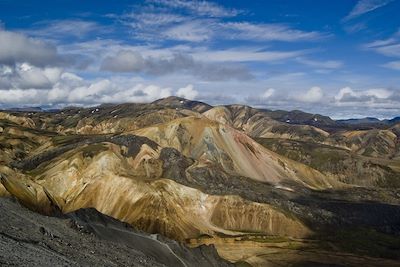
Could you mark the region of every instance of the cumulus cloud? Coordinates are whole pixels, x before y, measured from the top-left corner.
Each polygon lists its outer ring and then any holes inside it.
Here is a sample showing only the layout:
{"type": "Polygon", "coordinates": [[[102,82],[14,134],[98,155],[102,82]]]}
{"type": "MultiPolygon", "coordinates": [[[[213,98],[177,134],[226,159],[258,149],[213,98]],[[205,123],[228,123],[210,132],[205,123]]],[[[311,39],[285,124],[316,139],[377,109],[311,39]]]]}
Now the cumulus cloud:
{"type": "MultiPolygon", "coordinates": [[[[0,87],[0,107],[43,105],[51,105],[56,107],[60,107],[68,105],[83,105],[88,106],[103,103],[144,102],[149,102],[172,95],[174,91],[170,88],[151,84],[138,83],[134,80],[121,77],[115,77],[111,79],[90,80],[86,80],[73,73],[65,72],[56,75],[47,69],[48,80],[52,80],[50,88],[20,88],[21,84],[15,83],[9,88],[0,87]]],[[[178,93],[190,98],[196,97],[197,93],[191,84],[178,90],[178,93]]],[[[8,73],[9,69],[1,71],[8,73]]],[[[29,70],[29,66],[22,67],[29,70]]],[[[43,73],[47,70],[41,70],[43,73]]]]}
{"type": "Polygon", "coordinates": [[[258,96],[251,95],[245,98],[247,104],[255,105],[261,107],[265,106],[278,108],[291,109],[301,107],[306,107],[310,105],[321,104],[324,102],[326,105],[326,97],[324,100],[324,94],[321,88],[315,86],[301,94],[295,92],[290,90],[280,90],[273,88],[269,88],[263,92],[258,96]]]}
{"type": "Polygon", "coordinates": [[[344,21],[348,21],[360,16],[364,14],[375,10],[388,4],[394,0],[359,0],[352,10],[351,11],[343,20],[344,21]]]}
{"type": "Polygon", "coordinates": [[[54,65],[58,65],[64,62],[65,63],[61,56],[58,53],[56,47],[40,40],[30,38],[23,34],[7,31],[0,28],[0,64],[11,66],[17,63],[22,63],[26,62],[32,64],[32,65],[41,67],[54,65]]]}
{"type": "Polygon", "coordinates": [[[191,75],[204,80],[209,80],[213,81],[234,79],[239,80],[248,80],[252,78],[252,76],[246,68],[240,65],[228,64],[221,64],[207,63],[193,59],[194,58],[189,55],[178,53],[174,54],[169,57],[156,58],[154,57],[144,57],[139,52],[127,50],[123,50],[114,55],[106,57],[101,64],[101,70],[116,72],[125,72],[142,73],[154,75],[164,75],[178,72],[191,75]]]}
{"type": "Polygon", "coordinates": [[[47,89],[52,87],[52,85],[56,83],[60,77],[62,70],[56,67],[48,67],[42,68],[36,67],[27,63],[18,64],[14,66],[0,66],[0,88],[14,88],[27,89],[31,88],[40,89],[47,89]]]}
{"type": "Polygon", "coordinates": [[[110,103],[133,102],[149,102],[153,101],[157,99],[164,98],[172,95],[172,89],[167,87],[162,87],[154,85],[148,85],[138,84],[126,89],[120,90],[122,89],[117,89],[114,93],[110,93],[100,98],[100,102],[110,103]]]}
{"type": "Polygon", "coordinates": [[[313,87],[300,96],[297,92],[289,90],[269,88],[257,96],[250,94],[242,100],[238,99],[237,101],[259,108],[278,109],[290,110],[299,109],[303,111],[331,116],[335,118],[355,118],[371,116],[379,118],[390,118],[398,115],[400,103],[400,91],[395,89],[380,88],[364,89],[353,89],[349,87],[342,88],[334,94],[329,94],[325,93],[318,87],[313,87]]]}
{"type": "Polygon", "coordinates": [[[46,101],[46,92],[42,90],[32,89],[0,89],[0,106],[6,106],[25,105],[27,104],[32,105],[37,104],[35,105],[47,104],[46,101]]]}
{"type": "Polygon", "coordinates": [[[268,89],[262,94],[262,98],[270,98],[275,94],[275,90],[274,88],[270,88],[268,89]]]}
{"type": "Polygon", "coordinates": [[[383,88],[379,88],[377,89],[369,89],[363,92],[364,94],[368,96],[373,97],[380,99],[387,99],[392,96],[393,92],[383,88]]]}
{"type": "Polygon", "coordinates": [[[113,103],[136,102],[149,102],[154,100],[172,95],[172,89],[167,87],[163,87],[155,85],[146,85],[141,83],[137,83],[128,79],[119,79],[117,78],[113,80],[105,79],[89,82],[84,80],[73,74],[68,73],[65,75],[63,74],[61,79],[52,89],[48,91],[48,101],[65,105],[68,104],[79,104],[90,105],[102,103],[113,103]]]}
{"type": "Polygon", "coordinates": [[[110,87],[111,84],[109,80],[105,79],[106,80],[101,80],[92,84],[88,86],[82,86],[75,88],[69,93],[68,97],[68,101],[71,102],[78,102],[84,100],[89,100],[94,101],[97,99],[101,98],[105,93],[109,91],[110,87]]]}
{"type": "Polygon", "coordinates": [[[380,104],[380,105],[391,104],[396,99],[392,98],[395,94],[394,92],[384,88],[371,89],[363,90],[355,90],[349,87],[345,87],[340,89],[338,93],[334,97],[337,104],[342,105],[365,105],[365,104],[369,105],[380,104]]]}
{"type": "Polygon", "coordinates": [[[319,87],[316,86],[311,88],[303,94],[300,95],[294,98],[302,102],[306,102],[313,103],[318,102],[322,99],[324,94],[323,93],[322,89],[319,87]]]}
{"type": "Polygon", "coordinates": [[[349,87],[345,87],[341,89],[340,89],[338,93],[336,94],[335,99],[338,101],[340,101],[348,96],[354,97],[357,94],[349,87]]]}
{"type": "Polygon", "coordinates": [[[337,117],[360,117],[371,116],[381,118],[388,118],[398,116],[400,103],[400,92],[395,90],[391,90],[383,88],[377,89],[358,90],[346,87],[339,90],[339,92],[335,95],[333,103],[328,106],[332,110],[331,112],[337,117]],[[336,108],[340,106],[340,109],[336,108]]]}
{"type": "Polygon", "coordinates": [[[197,90],[195,90],[193,85],[191,84],[190,84],[185,87],[179,88],[176,93],[177,96],[192,100],[196,99],[196,98],[198,95],[199,94],[197,90]]]}
{"type": "Polygon", "coordinates": [[[144,70],[146,64],[145,60],[141,54],[137,52],[128,50],[121,50],[117,54],[113,56],[109,56],[104,59],[101,66],[101,70],[105,70],[115,72],[138,72],[144,70]]]}

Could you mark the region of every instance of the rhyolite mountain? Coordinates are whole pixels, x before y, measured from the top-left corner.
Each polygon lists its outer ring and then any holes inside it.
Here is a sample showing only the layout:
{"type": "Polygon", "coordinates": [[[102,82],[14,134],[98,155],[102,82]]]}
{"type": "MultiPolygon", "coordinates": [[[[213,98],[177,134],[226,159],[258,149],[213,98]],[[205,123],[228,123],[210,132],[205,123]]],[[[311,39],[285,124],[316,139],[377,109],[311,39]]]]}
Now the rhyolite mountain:
{"type": "MultiPolygon", "coordinates": [[[[0,112],[0,193],[5,199],[0,202],[2,211],[0,252],[11,253],[9,247],[22,243],[31,257],[40,257],[39,253],[58,254],[53,259],[53,264],[100,265],[129,265],[128,247],[145,258],[135,258],[134,266],[162,265],[171,266],[228,266],[232,264],[243,266],[398,266],[400,259],[400,124],[396,120],[381,122],[373,120],[354,122],[336,121],[326,116],[296,111],[275,111],[240,105],[212,106],[202,102],[175,97],[170,97],[146,104],[106,104],[89,108],[71,107],[49,112],[38,110],[13,110],[0,112]],[[67,240],[77,250],[91,242],[97,244],[99,254],[106,244],[114,244],[116,250],[122,246],[121,252],[109,252],[102,262],[69,255],[74,251],[55,242],[51,235],[61,236],[60,240],[67,240]],[[33,220],[39,220],[42,228],[37,224],[24,230],[33,220]],[[13,203],[12,198],[37,214],[13,203]],[[89,228],[82,237],[74,232],[89,228]],[[86,241],[76,243],[75,234],[86,241]]],[[[12,257],[1,256],[0,263],[13,265],[27,256],[13,251],[12,257]]]]}

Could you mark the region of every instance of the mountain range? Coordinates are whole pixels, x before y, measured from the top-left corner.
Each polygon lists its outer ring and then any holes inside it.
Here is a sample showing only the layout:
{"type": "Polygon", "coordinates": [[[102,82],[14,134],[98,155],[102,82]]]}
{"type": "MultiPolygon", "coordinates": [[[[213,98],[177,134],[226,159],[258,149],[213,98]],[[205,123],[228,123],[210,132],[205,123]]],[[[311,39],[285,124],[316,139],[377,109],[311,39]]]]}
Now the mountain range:
{"type": "Polygon", "coordinates": [[[57,265],[117,265],[154,266],[315,266],[398,266],[400,259],[400,121],[398,117],[391,120],[366,119],[334,120],[326,116],[298,111],[275,111],[240,105],[214,106],[177,97],[169,97],[150,103],[105,104],[94,107],[69,107],[49,112],[38,109],[0,111],[0,189],[2,217],[0,221],[0,251],[7,251],[12,257],[0,257],[0,263],[11,265],[31,257],[40,264],[40,254],[45,254],[57,265]],[[95,255],[111,244],[119,251],[110,251],[97,261],[81,257],[90,241],[96,245],[95,255]],[[9,247],[24,244],[20,255],[9,247]],[[74,250],[79,250],[81,254],[69,257],[74,250]],[[129,251],[140,256],[130,259],[129,251]],[[55,242],[55,235],[65,243],[55,242]]]}

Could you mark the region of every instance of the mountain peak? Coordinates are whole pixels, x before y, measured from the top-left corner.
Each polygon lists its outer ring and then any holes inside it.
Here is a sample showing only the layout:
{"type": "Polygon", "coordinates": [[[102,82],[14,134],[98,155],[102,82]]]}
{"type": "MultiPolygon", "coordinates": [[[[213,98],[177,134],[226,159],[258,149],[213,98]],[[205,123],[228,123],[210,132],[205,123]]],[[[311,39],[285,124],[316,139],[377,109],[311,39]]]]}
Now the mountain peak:
{"type": "Polygon", "coordinates": [[[170,107],[176,108],[180,108],[191,109],[201,113],[206,111],[212,108],[212,106],[200,101],[191,100],[176,96],[168,96],[170,97],[163,98],[155,101],[150,104],[152,104],[170,107]]]}

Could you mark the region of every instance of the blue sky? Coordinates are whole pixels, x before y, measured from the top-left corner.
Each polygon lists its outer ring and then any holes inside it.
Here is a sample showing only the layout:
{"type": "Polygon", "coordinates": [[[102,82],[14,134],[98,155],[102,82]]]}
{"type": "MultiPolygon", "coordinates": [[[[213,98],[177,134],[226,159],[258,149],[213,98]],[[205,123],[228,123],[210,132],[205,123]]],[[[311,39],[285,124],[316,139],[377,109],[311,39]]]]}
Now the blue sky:
{"type": "Polygon", "coordinates": [[[34,1],[0,0],[0,107],[30,106],[59,107],[70,105],[94,105],[107,102],[148,102],[172,94],[216,104],[240,103],[271,109],[300,109],[339,118],[372,116],[384,118],[400,115],[400,0],[393,0],[247,1],[193,1],[171,0],[117,1],[34,1]]]}

